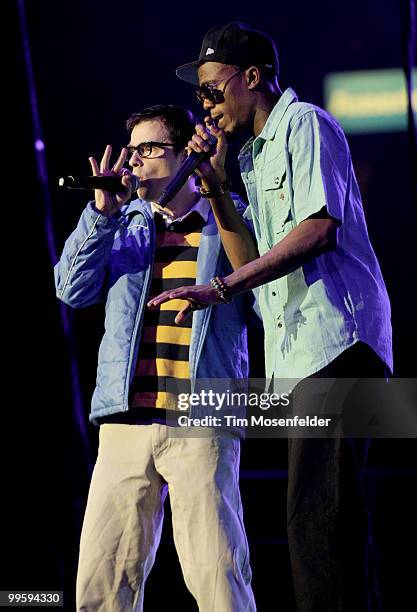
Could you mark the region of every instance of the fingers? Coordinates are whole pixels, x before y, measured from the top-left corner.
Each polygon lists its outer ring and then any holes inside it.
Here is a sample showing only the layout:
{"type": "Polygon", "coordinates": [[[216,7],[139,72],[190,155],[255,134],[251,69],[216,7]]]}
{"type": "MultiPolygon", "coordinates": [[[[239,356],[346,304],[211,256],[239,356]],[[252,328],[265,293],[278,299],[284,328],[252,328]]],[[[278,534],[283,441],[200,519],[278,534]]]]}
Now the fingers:
{"type": "Polygon", "coordinates": [[[207,130],[214,134],[220,132],[222,132],[221,128],[219,128],[213,119],[210,115],[209,115],[204,118],[205,126],[207,130]]]}
{"type": "Polygon", "coordinates": [[[206,126],[202,124],[198,124],[195,126],[196,134],[206,140],[208,139],[208,131],[206,126]]]}
{"type": "Polygon", "coordinates": [[[147,304],[148,307],[154,307],[158,306],[163,303],[175,298],[175,297],[172,292],[166,291],[151,299],[147,304]]]}
{"type": "Polygon", "coordinates": [[[204,152],[205,153],[209,152],[210,148],[207,142],[206,143],[207,137],[207,133],[204,133],[204,137],[196,133],[188,143],[188,147],[198,153],[204,152]]]}
{"type": "Polygon", "coordinates": [[[107,145],[100,164],[100,172],[103,173],[108,172],[109,168],[109,162],[112,150],[112,149],[111,145],[107,145]]]}
{"type": "Polygon", "coordinates": [[[225,139],[225,134],[223,130],[216,125],[211,117],[208,116],[204,118],[205,125],[199,124],[195,126],[197,134],[203,139],[208,140],[210,134],[214,136],[218,139],[225,139]]]}
{"type": "Polygon", "coordinates": [[[118,174],[122,168],[127,158],[127,149],[123,148],[120,154],[118,159],[114,165],[112,169],[112,172],[118,174]]]}
{"type": "MultiPolygon", "coordinates": [[[[95,158],[91,157],[89,159],[90,164],[93,172],[93,176],[102,175],[116,174],[118,175],[122,169],[125,162],[127,158],[127,149],[123,148],[116,162],[109,171],[109,163],[112,151],[112,145],[107,145],[105,149],[104,153],[99,166],[95,158]]],[[[126,168],[123,174],[129,178],[129,180],[122,179],[122,181],[125,186],[129,186],[130,176],[130,171],[126,168]]]]}
{"type": "Polygon", "coordinates": [[[181,324],[193,311],[205,308],[210,305],[191,297],[192,291],[191,287],[183,287],[172,291],[166,291],[155,297],[150,300],[147,305],[149,307],[155,307],[170,300],[177,299],[187,299],[187,303],[178,313],[175,318],[175,324],[181,324]]]}
{"type": "Polygon", "coordinates": [[[177,325],[180,324],[191,314],[192,310],[191,304],[188,302],[186,306],[184,306],[176,316],[174,320],[177,325]]]}
{"type": "Polygon", "coordinates": [[[93,176],[97,176],[99,173],[99,168],[97,162],[94,157],[89,157],[89,161],[92,169],[93,176]]]}
{"type": "Polygon", "coordinates": [[[148,307],[154,307],[173,299],[186,299],[192,290],[191,287],[182,287],[170,291],[166,291],[155,297],[151,299],[148,303],[148,307]]]}
{"type": "Polygon", "coordinates": [[[226,138],[225,133],[221,128],[220,129],[210,116],[207,116],[204,118],[206,129],[218,139],[219,143],[221,143],[226,142],[226,138]]]}
{"type": "MultiPolygon", "coordinates": [[[[165,302],[175,298],[180,297],[179,296],[167,291],[152,299],[147,303],[148,307],[155,307],[165,302]]],[[[174,320],[176,324],[181,324],[189,315],[195,309],[191,302],[187,302],[187,303],[179,312],[176,316],[174,320]]]]}
{"type": "Polygon", "coordinates": [[[131,186],[131,172],[130,174],[129,170],[125,169],[123,172],[121,181],[123,186],[127,188],[130,188],[131,186]]]}

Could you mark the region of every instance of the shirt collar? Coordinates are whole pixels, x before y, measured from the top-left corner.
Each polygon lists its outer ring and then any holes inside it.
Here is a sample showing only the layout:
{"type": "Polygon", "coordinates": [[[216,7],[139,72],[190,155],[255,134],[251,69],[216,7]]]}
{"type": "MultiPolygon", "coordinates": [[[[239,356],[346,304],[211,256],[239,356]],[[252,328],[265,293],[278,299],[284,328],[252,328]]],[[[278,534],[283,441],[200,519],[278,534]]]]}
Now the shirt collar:
{"type": "Polygon", "coordinates": [[[267,120],[261,132],[257,138],[251,137],[244,145],[241,150],[239,155],[244,155],[250,151],[251,151],[253,142],[258,138],[265,140],[270,140],[274,139],[278,126],[282,119],[289,105],[299,99],[292,88],[287,88],[283,93],[269,115],[267,120]]]}
{"type": "Polygon", "coordinates": [[[206,224],[208,219],[209,213],[211,208],[208,200],[201,197],[199,199],[187,213],[180,217],[173,218],[165,214],[152,203],[151,202],[151,207],[152,213],[158,212],[163,218],[167,225],[169,225],[173,222],[179,222],[183,220],[194,211],[198,212],[204,220],[206,224]]]}

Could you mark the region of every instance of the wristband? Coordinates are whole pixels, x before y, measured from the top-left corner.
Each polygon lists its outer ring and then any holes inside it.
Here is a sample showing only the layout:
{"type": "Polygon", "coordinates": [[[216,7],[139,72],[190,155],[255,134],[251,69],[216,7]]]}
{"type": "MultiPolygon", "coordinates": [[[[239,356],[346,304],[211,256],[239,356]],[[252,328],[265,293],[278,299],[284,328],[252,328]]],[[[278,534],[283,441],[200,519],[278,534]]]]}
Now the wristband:
{"type": "Polygon", "coordinates": [[[224,280],[217,276],[210,279],[210,283],[217,293],[220,299],[224,304],[228,304],[232,301],[232,297],[230,295],[230,289],[227,285],[224,280]]]}
{"type": "Polygon", "coordinates": [[[218,186],[208,190],[205,190],[202,186],[199,190],[200,194],[203,198],[218,198],[220,197],[230,190],[231,184],[228,178],[218,186]]]}

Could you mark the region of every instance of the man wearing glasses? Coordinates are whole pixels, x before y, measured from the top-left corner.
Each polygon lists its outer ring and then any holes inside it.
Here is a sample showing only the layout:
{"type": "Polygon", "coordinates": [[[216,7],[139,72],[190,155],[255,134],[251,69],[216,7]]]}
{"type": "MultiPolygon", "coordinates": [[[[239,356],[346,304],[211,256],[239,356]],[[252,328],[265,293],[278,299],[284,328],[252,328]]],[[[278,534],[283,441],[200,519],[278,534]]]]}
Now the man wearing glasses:
{"type": "MultiPolygon", "coordinates": [[[[191,319],[178,326],[173,322],[185,303],[182,299],[153,310],[145,308],[148,300],[165,289],[205,282],[232,271],[221,245],[210,203],[202,197],[191,176],[165,210],[155,203],[186,157],[186,146],[196,128],[191,112],[176,106],[153,106],[133,115],[127,123],[131,141],[111,168],[111,146],[107,147],[100,164],[90,157],[93,174],[122,176],[123,189],[115,195],[99,190],[82,214],[78,226],[68,240],[55,271],[58,297],[70,306],[80,307],[106,300],[106,330],[100,347],[96,389],[93,396],[90,420],[100,426],[99,452],[91,483],[81,536],[77,586],[77,610],[142,611],[145,581],[152,567],[161,535],[164,499],[169,491],[172,512],[174,539],[186,584],[202,612],[255,611],[247,542],[244,530],[238,480],[240,444],[238,436],[209,426],[197,438],[195,430],[176,436],[169,417],[179,413],[175,392],[187,393],[198,378],[245,378],[248,374],[248,363],[244,299],[196,311],[191,319]],[[131,201],[130,172],[122,167],[128,157],[133,174],[140,180],[137,199],[131,201]]],[[[235,204],[242,214],[245,206],[236,198],[235,204]]]]}
{"type": "MultiPolygon", "coordinates": [[[[308,390],[312,378],[383,377],[392,366],[390,305],[380,268],[369,240],[360,196],[346,139],[338,123],[322,109],[299,101],[293,89],[281,90],[278,83],[278,58],[275,45],[269,37],[239,22],[212,28],[204,38],[198,60],[177,68],[177,76],[197,86],[197,95],[207,112],[206,127],[218,140],[217,149],[199,167],[203,187],[211,193],[210,200],[227,254],[235,272],[205,286],[168,290],[149,303],[158,306],[172,299],[192,298],[202,304],[214,304],[260,286],[259,301],[265,329],[266,378],[303,379],[293,392],[293,414],[317,414],[324,408],[308,390]],[[246,256],[253,237],[231,204],[224,164],[228,139],[240,134],[250,135],[238,158],[249,202],[245,215],[252,218],[260,257],[248,263],[246,256]]],[[[304,612],[368,611],[368,554],[367,547],[368,517],[362,494],[361,472],[367,448],[356,440],[335,437],[326,439],[295,437],[289,440],[289,462],[287,512],[289,548],[298,610],[304,612]]],[[[196,151],[208,151],[206,130],[200,125],[189,147],[196,151]]],[[[177,319],[183,321],[191,307],[186,304],[177,319]]],[[[376,591],[372,603],[378,606],[376,591]]]]}

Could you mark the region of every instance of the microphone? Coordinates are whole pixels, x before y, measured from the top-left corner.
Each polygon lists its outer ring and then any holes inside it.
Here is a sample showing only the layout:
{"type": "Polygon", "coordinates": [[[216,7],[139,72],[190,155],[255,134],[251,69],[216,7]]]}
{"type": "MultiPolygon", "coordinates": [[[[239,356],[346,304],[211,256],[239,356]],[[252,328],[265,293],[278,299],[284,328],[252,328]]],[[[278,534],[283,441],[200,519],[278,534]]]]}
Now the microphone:
{"type": "MultiPolygon", "coordinates": [[[[67,189],[78,189],[82,190],[99,189],[107,191],[113,194],[115,194],[126,189],[126,188],[122,183],[122,176],[90,176],[80,177],[68,176],[59,178],[59,187],[67,189]]],[[[131,181],[132,191],[137,191],[140,185],[140,181],[133,173],[131,176],[131,181]]]]}
{"type": "MultiPolygon", "coordinates": [[[[157,201],[157,204],[164,207],[173,199],[203,158],[207,156],[206,152],[197,153],[193,150],[185,160],[184,160],[176,174],[167,186],[162,192],[157,201]]],[[[217,142],[217,138],[209,133],[207,141],[206,141],[211,148],[215,146],[217,142]]]]}

